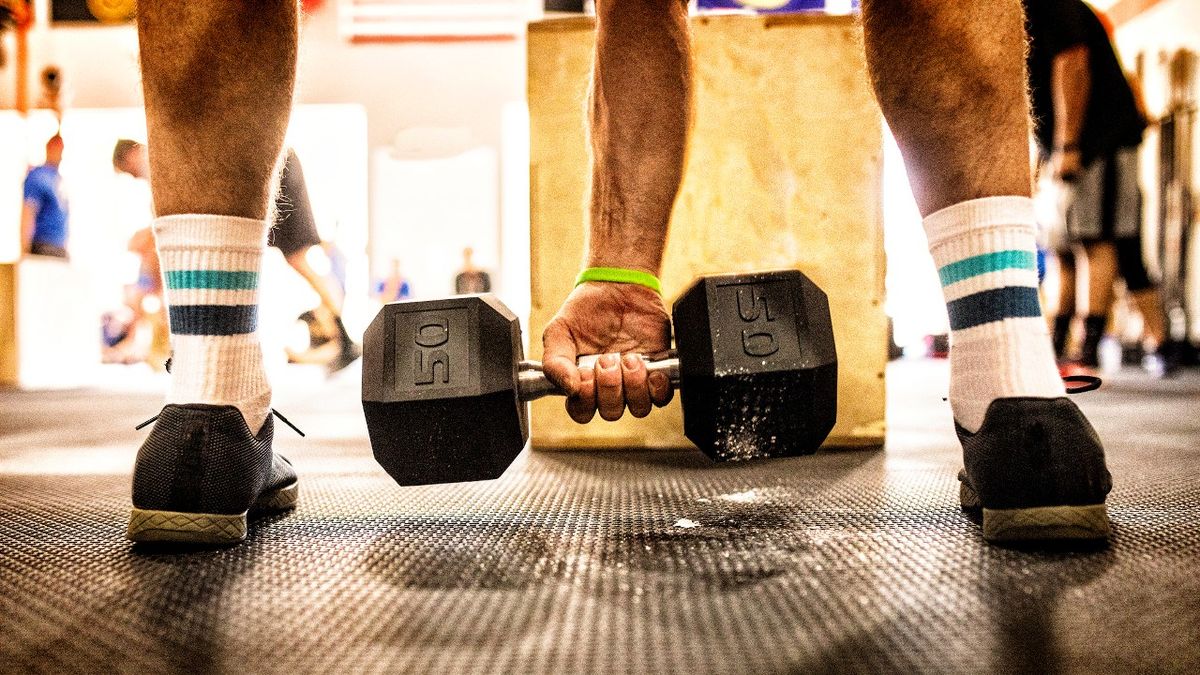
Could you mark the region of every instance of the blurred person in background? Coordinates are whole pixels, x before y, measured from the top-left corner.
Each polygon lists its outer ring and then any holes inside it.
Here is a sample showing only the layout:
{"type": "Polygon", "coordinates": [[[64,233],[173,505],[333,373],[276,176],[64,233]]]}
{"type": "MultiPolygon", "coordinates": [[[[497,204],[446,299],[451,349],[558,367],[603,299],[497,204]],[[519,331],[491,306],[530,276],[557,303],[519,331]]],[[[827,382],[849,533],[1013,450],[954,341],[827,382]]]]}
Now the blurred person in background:
{"type": "Polygon", "coordinates": [[[112,161],[113,166],[116,171],[127,174],[139,180],[149,180],[149,163],[146,146],[138,141],[129,139],[119,139],[114,146],[112,161]]]}
{"type": "MultiPolygon", "coordinates": [[[[105,350],[105,362],[133,363],[144,360],[156,370],[161,369],[169,354],[169,336],[162,296],[163,290],[160,262],[151,228],[147,226],[136,231],[130,238],[127,248],[139,258],[138,280],[126,288],[125,301],[132,314],[128,332],[120,341],[105,350]],[[152,338],[147,349],[139,342],[142,327],[150,328],[152,338]]],[[[149,165],[146,146],[140,142],[128,139],[120,139],[115,144],[112,156],[113,169],[139,180],[149,180],[149,165]]]]}
{"type": "Polygon", "coordinates": [[[30,169],[24,181],[24,200],[21,218],[21,250],[23,254],[49,256],[67,259],[68,221],[68,206],[59,171],[64,145],[62,137],[56,134],[47,141],[45,148],[45,162],[41,165],[30,169]]]}
{"type": "MultiPolygon", "coordinates": [[[[289,361],[301,363],[323,362],[331,374],[343,369],[361,356],[361,347],[352,340],[342,321],[342,293],[335,289],[328,278],[314,270],[307,257],[315,247],[323,255],[328,255],[319,235],[300,161],[293,148],[287,148],[278,189],[275,199],[275,223],[268,236],[269,244],[279,249],[289,265],[298,272],[318,295],[321,304],[311,311],[321,334],[336,347],[317,354],[297,354],[289,351],[289,361]]],[[[310,323],[310,331],[317,329],[310,323]]],[[[332,256],[329,267],[333,267],[332,256]]]]}
{"type": "Polygon", "coordinates": [[[1138,152],[1146,122],[1102,20],[1081,0],[1024,0],[1030,45],[1027,55],[1036,138],[1042,157],[1063,195],[1065,233],[1056,248],[1060,274],[1058,313],[1054,318],[1053,344],[1065,372],[1087,371],[1099,367],[1099,348],[1114,300],[1113,284],[1119,275],[1145,318],[1148,370],[1164,375],[1170,367],[1161,350],[1164,346],[1163,321],[1156,288],[1145,267],[1141,242],[1142,204],[1137,172],[1138,152]],[[1077,361],[1066,359],[1069,332],[1077,311],[1084,313],[1080,353],[1077,361]],[[1086,261],[1086,275],[1078,275],[1078,260],[1086,261]],[[1086,296],[1086,305],[1078,308],[1080,295],[1086,296]]]}
{"type": "Polygon", "coordinates": [[[462,250],[463,264],[455,278],[455,294],[466,294],[485,293],[491,291],[490,275],[475,265],[473,259],[473,247],[467,247],[462,250]]]}
{"type": "MultiPolygon", "coordinates": [[[[1167,334],[1166,317],[1161,291],[1155,283],[1144,284],[1143,280],[1150,281],[1144,263],[1142,228],[1145,221],[1139,217],[1137,234],[1129,246],[1137,249],[1134,262],[1140,266],[1132,271],[1140,288],[1131,287],[1122,267],[1122,276],[1125,281],[1127,293],[1123,299],[1141,318],[1139,345],[1143,351],[1142,365],[1146,371],[1157,377],[1169,376],[1179,365],[1178,347],[1170,341],[1167,334]]],[[[1127,81],[1131,88],[1137,108],[1143,120],[1151,124],[1151,117],[1146,106],[1141,83],[1136,75],[1127,73],[1127,81]]],[[[1106,28],[1111,35],[1112,30],[1103,14],[1097,12],[1098,16],[1105,21],[1106,28]]]]}
{"type": "Polygon", "coordinates": [[[383,304],[411,298],[411,288],[408,280],[401,271],[401,263],[398,258],[391,259],[389,274],[375,283],[374,294],[383,304]]]}

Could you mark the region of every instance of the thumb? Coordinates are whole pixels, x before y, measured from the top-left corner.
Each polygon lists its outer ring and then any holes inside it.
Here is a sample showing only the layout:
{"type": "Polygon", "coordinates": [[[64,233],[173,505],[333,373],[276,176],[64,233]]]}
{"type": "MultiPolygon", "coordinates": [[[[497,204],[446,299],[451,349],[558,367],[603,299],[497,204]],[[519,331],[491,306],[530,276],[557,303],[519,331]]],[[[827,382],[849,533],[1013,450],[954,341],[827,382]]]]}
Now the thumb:
{"type": "Polygon", "coordinates": [[[580,387],[580,375],[576,364],[577,352],[575,342],[570,330],[562,321],[556,319],[549,324],[543,334],[543,371],[548,379],[570,396],[576,395],[580,387]]]}

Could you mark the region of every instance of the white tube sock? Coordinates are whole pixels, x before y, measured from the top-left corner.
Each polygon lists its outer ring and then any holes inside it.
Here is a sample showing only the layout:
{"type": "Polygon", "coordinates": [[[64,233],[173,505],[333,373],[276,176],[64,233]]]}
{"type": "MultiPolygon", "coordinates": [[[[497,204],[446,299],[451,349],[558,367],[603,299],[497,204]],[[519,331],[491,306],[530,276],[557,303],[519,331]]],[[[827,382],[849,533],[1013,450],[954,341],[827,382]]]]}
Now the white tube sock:
{"type": "Polygon", "coordinates": [[[1023,396],[1053,398],[1066,394],[1056,366],[1048,330],[1040,305],[1036,264],[1034,205],[1030,198],[1003,195],[958,203],[927,216],[923,223],[928,238],[930,251],[938,268],[951,325],[951,369],[950,402],[957,423],[969,431],[977,431],[983,423],[989,405],[994,399],[1023,396]]]}
{"type": "Polygon", "coordinates": [[[167,403],[203,403],[238,407],[252,432],[257,433],[270,413],[271,390],[265,374],[257,330],[258,277],[268,228],[266,221],[219,215],[174,215],[157,218],[154,223],[172,335],[172,378],[167,403]]]}

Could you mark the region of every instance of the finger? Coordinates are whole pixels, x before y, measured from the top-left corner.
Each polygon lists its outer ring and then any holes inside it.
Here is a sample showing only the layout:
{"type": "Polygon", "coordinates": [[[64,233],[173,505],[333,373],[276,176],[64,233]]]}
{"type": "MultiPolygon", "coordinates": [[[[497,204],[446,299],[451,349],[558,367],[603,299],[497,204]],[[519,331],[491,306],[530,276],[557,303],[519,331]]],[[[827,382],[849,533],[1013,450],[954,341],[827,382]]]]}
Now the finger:
{"type": "Polygon", "coordinates": [[[650,394],[650,398],[654,405],[659,407],[663,407],[670,403],[673,397],[673,388],[667,374],[660,371],[648,374],[647,379],[647,383],[650,394]]]}
{"type": "Polygon", "coordinates": [[[605,354],[596,361],[595,372],[596,403],[600,416],[606,421],[614,421],[620,418],[624,412],[625,402],[622,390],[622,373],[619,354],[605,354]]]}
{"type": "Polygon", "coordinates": [[[585,424],[593,418],[596,411],[594,377],[594,371],[590,369],[579,370],[580,382],[578,394],[566,400],[566,408],[569,415],[574,421],[580,424],[585,424]]]}
{"type": "Polygon", "coordinates": [[[546,328],[543,334],[543,371],[547,378],[561,389],[570,397],[579,391],[580,383],[580,370],[576,364],[577,353],[573,335],[564,322],[555,319],[546,328]]]}
{"type": "Polygon", "coordinates": [[[647,381],[647,372],[645,362],[639,355],[631,353],[623,355],[622,362],[622,382],[625,402],[631,415],[637,418],[642,418],[649,414],[652,409],[651,397],[647,381]]]}

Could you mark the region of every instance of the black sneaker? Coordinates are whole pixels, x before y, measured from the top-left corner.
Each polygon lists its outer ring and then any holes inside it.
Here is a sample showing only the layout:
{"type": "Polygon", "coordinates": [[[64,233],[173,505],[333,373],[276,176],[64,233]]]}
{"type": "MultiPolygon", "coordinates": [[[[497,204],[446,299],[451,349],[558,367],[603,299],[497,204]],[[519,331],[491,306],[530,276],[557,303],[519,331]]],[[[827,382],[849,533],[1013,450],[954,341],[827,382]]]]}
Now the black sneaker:
{"type": "Polygon", "coordinates": [[[1111,477],[1106,467],[1103,448],[1095,430],[1074,403],[1064,398],[1015,397],[998,399],[990,403],[982,427],[975,433],[968,432],[956,423],[956,430],[964,451],[964,469],[959,473],[961,506],[968,510],[982,509],[983,538],[992,541],[1104,539],[1110,534],[1105,499],[1111,488],[1111,477]]]}
{"type": "Polygon", "coordinates": [[[269,416],[256,437],[251,433],[240,411],[234,406],[197,404],[168,404],[157,417],[153,429],[139,451],[134,469],[132,495],[133,506],[126,536],[136,542],[182,542],[208,544],[232,544],[246,539],[248,513],[291,509],[297,501],[297,477],[289,461],[272,451],[273,419],[269,416]]]}
{"type": "Polygon", "coordinates": [[[327,375],[331,376],[345,368],[361,357],[362,353],[361,345],[351,342],[349,343],[343,343],[340,353],[326,364],[327,375]]]}
{"type": "Polygon", "coordinates": [[[350,365],[362,355],[362,347],[354,342],[347,330],[341,317],[335,315],[334,320],[340,347],[339,354],[332,359],[326,364],[327,370],[327,375],[331,376],[350,365]]]}

